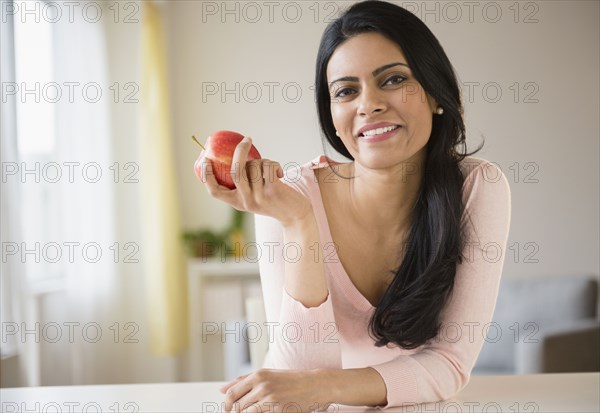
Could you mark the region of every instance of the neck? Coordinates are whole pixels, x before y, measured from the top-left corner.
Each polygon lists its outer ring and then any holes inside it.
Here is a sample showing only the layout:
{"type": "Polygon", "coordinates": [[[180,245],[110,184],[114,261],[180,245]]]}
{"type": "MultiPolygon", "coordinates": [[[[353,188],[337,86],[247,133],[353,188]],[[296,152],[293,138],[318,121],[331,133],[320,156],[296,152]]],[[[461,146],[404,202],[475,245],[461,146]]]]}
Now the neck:
{"type": "Polygon", "coordinates": [[[350,164],[352,168],[351,174],[356,178],[348,180],[347,193],[351,214],[356,221],[367,228],[381,230],[380,234],[402,234],[409,230],[410,224],[410,216],[417,198],[423,175],[424,151],[420,151],[409,160],[385,169],[372,169],[366,168],[356,162],[350,164]]]}

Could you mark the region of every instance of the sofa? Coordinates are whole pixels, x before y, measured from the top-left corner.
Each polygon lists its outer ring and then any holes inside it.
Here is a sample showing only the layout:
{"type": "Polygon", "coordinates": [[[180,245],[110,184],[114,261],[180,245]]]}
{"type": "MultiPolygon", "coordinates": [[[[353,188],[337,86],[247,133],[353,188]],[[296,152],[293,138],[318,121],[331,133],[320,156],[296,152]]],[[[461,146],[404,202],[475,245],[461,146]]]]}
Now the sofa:
{"type": "Polygon", "coordinates": [[[472,373],[474,375],[529,374],[586,371],[600,371],[600,323],[598,317],[598,282],[596,276],[574,276],[519,278],[504,278],[501,283],[492,325],[472,373]]]}

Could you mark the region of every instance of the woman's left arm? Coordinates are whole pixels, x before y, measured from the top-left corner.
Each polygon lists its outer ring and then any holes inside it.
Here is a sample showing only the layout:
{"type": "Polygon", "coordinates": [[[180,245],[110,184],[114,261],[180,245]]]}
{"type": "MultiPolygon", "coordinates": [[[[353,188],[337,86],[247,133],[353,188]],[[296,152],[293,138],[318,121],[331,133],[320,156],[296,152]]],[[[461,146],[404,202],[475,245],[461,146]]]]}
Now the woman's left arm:
{"type": "Polygon", "coordinates": [[[401,356],[386,363],[374,366],[385,382],[387,391],[387,407],[417,403],[434,402],[447,399],[458,393],[469,381],[471,372],[486,338],[486,331],[494,313],[505,256],[511,217],[511,196],[508,181],[500,169],[495,165],[486,161],[471,171],[464,182],[463,201],[467,214],[467,231],[466,245],[463,251],[463,262],[458,265],[452,294],[440,317],[440,331],[434,339],[413,355],[401,356]]]}

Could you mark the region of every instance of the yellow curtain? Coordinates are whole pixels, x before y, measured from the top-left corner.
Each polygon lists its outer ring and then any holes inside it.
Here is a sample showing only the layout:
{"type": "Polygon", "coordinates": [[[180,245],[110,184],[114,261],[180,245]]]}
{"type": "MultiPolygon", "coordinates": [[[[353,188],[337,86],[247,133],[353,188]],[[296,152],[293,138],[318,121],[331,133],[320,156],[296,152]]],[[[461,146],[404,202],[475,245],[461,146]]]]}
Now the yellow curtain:
{"type": "Polygon", "coordinates": [[[164,356],[173,355],[186,348],[188,341],[187,282],[182,246],[180,236],[180,221],[174,157],[172,148],[170,119],[169,115],[168,88],[164,34],[160,12],[151,1],[143,1],[144,10],[142,30],[142,60],[140,162],[142,200],[140,213],[143,230],[142,258],[147,292],[151,347],[153,354],[164,356]]]}

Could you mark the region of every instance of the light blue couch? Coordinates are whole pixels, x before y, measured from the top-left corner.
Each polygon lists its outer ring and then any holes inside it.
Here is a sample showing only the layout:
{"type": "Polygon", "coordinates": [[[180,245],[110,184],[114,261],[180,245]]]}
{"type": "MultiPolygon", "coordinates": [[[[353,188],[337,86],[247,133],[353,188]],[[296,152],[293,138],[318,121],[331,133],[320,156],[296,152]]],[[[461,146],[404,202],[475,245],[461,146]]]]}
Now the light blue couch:
{"type": "Polygon", "coordinates": [[[565,276],[550,278],[545,277],[521,279],[506,278],[502,280],[493,320],[494,324],[489,333],[473,371],[472,375],[524,374],[585,371],[600,371],[600,323],[598,319],[598,280],[592,276],[565,276]],[[499,330],[502,336],[496,335],[499,330]]]}

